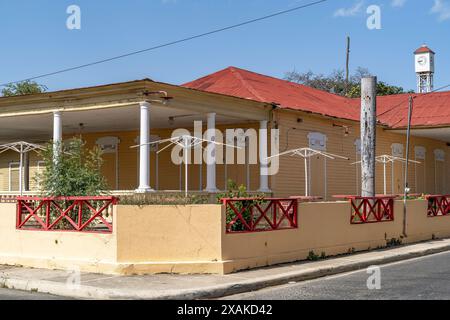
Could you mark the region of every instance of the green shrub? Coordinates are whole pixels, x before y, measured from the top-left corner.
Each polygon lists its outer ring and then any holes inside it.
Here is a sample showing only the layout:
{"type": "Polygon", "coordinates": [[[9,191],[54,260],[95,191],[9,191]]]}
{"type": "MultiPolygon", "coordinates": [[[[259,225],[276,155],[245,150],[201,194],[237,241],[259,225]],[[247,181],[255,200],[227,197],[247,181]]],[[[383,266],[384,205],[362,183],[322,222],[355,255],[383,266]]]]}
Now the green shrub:
{"type": "MultiPolygon", "coordinates": [[[[41,196],[46,197],[98,196],[107,194],[107,185],[106,180],[101,172],[101,167],[103,162],[101,151],[97,146],[89,150],[80,138],[75,138],[64,143],[59,143],[55,145],[51,142],[47,144],[44,150],[40,152],[45,167],[44,171],[35,178],[40,186],[41,196]]],[[[67,219],[61,219],[54,229],[70,230],[74,228],[67,219]]],[[[64,211],[73,204],[73,201],[63,200],[57,200],[53,202],[64,211]]],[[[87,205],[83,206],[81,218],[84,223],[93,214],[87,205]]],[[[78,209],[75,208],[67,213],[68,217],[78,224],[79,218],[78,213],[78,209]]],[[[50,212],[50,221],[54,221],[55,218],[60,216],[61,212],[53,205],[50,212]]],[[[94,207],[100,207],[104,203],[96,200],[89,203],[94,207]]],[[[44,215],[44,207],[39,214],[44,215]]]]}
{"type": "Polygon", "coordinates": [[[86,148],[86,144],[79,138],[74,138],[66,143],[56,145],[57,154],[54,154],[54,146],[51,142],[47,144],[45,149],[40,154],[44,162],[45,170],[37,176],[40,188],[44,196],[58,197],[59,196],[94,196],[106,194],[108,189],[106,180],[101,172],[101,168],[103,161],[100,148],[96,147],[90,149],[86,148]]]}
{"type": "MultiPolygon", "coordinates": [[[[250,196],[247,191],[246,187],[243,185],[238,186],[233,180],[229,179],[227,183],[228,190],[225,192],[217,195],[218,202],[220,203],[222,199],[226,198],[229,199],[237,199],[248,198],[252,197],[253,199],[249,200],[245,200],[233,202],[233,205],[239,213],[245,208],[241,214],[246,223],[250,225],[258,219],[259,215],[256,214],[253,218],[253,222],[251,215],[251,208],[257,204],[261,205],[268,202],[264,200],[264,195],[262,194],[250,196]]],[[[231,231],[237,232],[242,231],[246,231],[246,228],[243,222],[238,218],[231,227],[231,231]]],[[[231,223],[236,217],[235,212],[229,207],[227,207],[226,221],[227,225],[231,223]]]]}

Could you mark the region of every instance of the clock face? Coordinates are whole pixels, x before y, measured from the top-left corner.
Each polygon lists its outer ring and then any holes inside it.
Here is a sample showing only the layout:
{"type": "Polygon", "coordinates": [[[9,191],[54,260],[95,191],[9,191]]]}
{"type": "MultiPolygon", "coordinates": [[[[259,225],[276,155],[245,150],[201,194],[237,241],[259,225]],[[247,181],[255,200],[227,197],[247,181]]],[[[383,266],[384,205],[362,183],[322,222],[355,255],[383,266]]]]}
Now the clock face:
{"type": "Polygon", "coordinates": [[[419,65],[424,66],[427,62],[427,58],[424,56],[420,56],[422,57],[418,57],[417,61],[419,65]]]}

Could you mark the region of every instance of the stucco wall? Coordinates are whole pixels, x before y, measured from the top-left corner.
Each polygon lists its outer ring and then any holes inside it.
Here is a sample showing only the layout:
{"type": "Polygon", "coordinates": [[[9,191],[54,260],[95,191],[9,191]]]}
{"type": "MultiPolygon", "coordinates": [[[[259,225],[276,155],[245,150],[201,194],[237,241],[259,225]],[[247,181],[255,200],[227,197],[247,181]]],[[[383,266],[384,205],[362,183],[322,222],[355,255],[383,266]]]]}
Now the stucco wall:
{"type": "Polygon", "coordinates": [[[221,205],[189,205],[187,206],[118,206],[118,214],[116,218],[117,228],[117,258],[119,263],[132,263],[126,273],[137,273],[149,271],[155,272],[176,272],[185,273],[206,272],[221,273],[221,251],[222,209],[221,205]]]}
{"type": "Polygon", "coordinates": [[[410,243],[437,238],[450,237],[450,217],[427,218],[427,202],[423,200],[413,200],[407,202],[408,210],[407,238],[402,238],[403,228],[403,201],[395,201],[395,221],[389,222],[355,225],[350,224],[350,206],[348,202],[328,203],[303,203],[299,205],[299,229],[257,233],[233,234],[227,234],[223,231],[223,248],[224,272],[227,273],[244,269],[264,266],[306,259],[310,251],[320,256],[324,252],[327,256],[331,256],[351,252],[385,247],[388,241],[401,239],[403,243],[410,243]]]}
{"type": "Polygon", "coordinates": [[[337,203],[303,203],[299,205],[299,229],[285,230],[252,234],[223,234],[223,259],[227,261],[226,271],[228,272],[236,270],[306,259],[310,251],[314,251],[318,256],[323,252],[330,256],[353,251],[372,249],[386,245],[386,239],[399,238],[401,231],[401,223],[399,219],[393,222],[359,225],[350,225],[350,204],[345,202],[337,203]]]}
{"type": "MultiPolygon", "coordinates": [[[[407,202],[407,242],[411,243],[419,241],[428,240],[434,237],[441,238],[446,238],[450,237],[450,216],[438,217],[428,217],[424,213],[427,209],[427,201],[421,200],[407,202]]],[[[397,219],[403,220],[403,206],[401,201],[396,201],[396,213],[397,219]]]]}
{"type": "Polygon", "coordinates": [[[220,205],[162,206],[116,206],[113,215],[113,234],[105,234],[69,232],[16,230],[16,204],[0,204],[0,264],[19,265],[47,268],[68,269],[79,268],[83,271],[118,274],[159,273],[222,273],[221,252],[222,209],[220,205]]]}
{"type": "Polygon", "coordinates": [[[116,259],[116,238],[115,233],[111,234],[78,233],[74,232],[51,232],[18,230],[15,228],[16,224],[16,204],[0,204],[0,264],[22,265],[35,267],[65,269],[67,268],[71,269],[81,265],[84,271],[99,272],[106,270],[113,271],[116,259]]]}
{"type": "MultiPolygon", "coordinates": [[[[180,273],[228,273],[244,269],[302,260],[312,251],[318,256],[323,252],[328,256],[383,247],[392,239],[401,239],[403,225],[403,201],[395,201],[395,221],[360,225],[350,225],[350,204],[346,202],[330,203],[303,203],[299,205],[299,229],[255,233],[225,234],[225,210],[219,205],[157,206],[116,206],[114,213],[114,226],[112,234],[28,231],[15,229],[15,204],[0,204],[0,264],[7,264],[46,268],[69,269],[79,267],[81,271],[99,272],[113,274],[180,273]]],[[[403,244],[438,238],[450,237],[450,217],[427,218],[427,202],[423,200],[408,201],[407,238],[402,239],[403,244]]]]}

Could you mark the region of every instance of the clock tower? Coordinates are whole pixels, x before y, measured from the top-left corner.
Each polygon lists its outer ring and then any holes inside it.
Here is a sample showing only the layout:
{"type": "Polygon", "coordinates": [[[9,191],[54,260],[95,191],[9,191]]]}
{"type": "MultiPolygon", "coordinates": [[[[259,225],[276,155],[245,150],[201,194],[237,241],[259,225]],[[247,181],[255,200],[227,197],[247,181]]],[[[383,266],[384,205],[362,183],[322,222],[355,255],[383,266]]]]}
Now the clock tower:
{"type": "Polygon", "coordinates": [[[417,93],[427,93],[433,91],[434,84],[435,54],[432,50],[425,45],[424,45],[418,49],[414,52],[415,58],[415,71],[417,75],[417,93]]]}

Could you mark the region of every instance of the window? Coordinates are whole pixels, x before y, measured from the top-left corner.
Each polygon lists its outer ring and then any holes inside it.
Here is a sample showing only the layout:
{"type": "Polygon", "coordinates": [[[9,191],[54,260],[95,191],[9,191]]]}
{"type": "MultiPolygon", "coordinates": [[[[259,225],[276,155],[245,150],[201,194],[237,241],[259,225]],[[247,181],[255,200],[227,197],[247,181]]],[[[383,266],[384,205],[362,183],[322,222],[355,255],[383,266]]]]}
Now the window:
{"type": "Polygon", "coordinates": [[[445,160],[445,151],[444,151],[440,149],[436,149],[434,152],[435,156],[435,160],[440,162],[444,162],[445,160]]]}
{"type": "Polygon", "coordinates": [[[424,147],[420,146],[416,146],[415,149],[415,159],[418,160],[425,160],[426,156],[426,149],[424,147]]]}
{"type": "Polygon", "coordinates": [[[310,133],[308,134],[309,146],[312,149],[322,151],[326,151],[327,147],[326,145],[327,139],[326,135],[323,135],[325,134],[314,132],[316,133],[310,133]]]}
{"type": "Polygon", "coordinates": [[[392,156],[397,157],[403,157],[404,150],[404,146],[403,145],[398,143],[393,143],[391,147],[392,151],[392,156]]]}
{"type": "Polygon", "coordinates": [[[20,187],[20,182],[19,184],[20,176],[19,178],[20,172],[20,163],[16,162],[10,162],[9,165],[9,183],[8,190],[11,191],[19,191],[20,187]]]}

